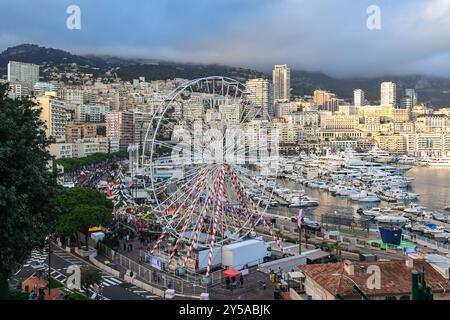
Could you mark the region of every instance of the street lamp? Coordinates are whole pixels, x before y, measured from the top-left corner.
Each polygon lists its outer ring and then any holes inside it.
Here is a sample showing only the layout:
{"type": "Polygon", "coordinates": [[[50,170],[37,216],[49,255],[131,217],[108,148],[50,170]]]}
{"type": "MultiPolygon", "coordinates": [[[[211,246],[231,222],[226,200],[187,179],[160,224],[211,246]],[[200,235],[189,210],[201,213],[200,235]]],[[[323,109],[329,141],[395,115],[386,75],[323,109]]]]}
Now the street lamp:
{"type": "Polygon", "coordinates": [[[48,291],[49,297],[51,294],[51,235],[48,235],[46,238],[46,239],[48,242],[48,291]]]}
{"type": "MultiPolygon", "coordinates": [[[[369,299],[366,295],[354,280],[348,276],[342,273],[333,273],[332,276],[339,276],[344,277],[349,280],[353,283],[353,289],[358,292],[361,296],[363,300],[369,300],[369,299]]],[[[339,294],[339,297],[343,300],[341,296],[339,294]]]]}

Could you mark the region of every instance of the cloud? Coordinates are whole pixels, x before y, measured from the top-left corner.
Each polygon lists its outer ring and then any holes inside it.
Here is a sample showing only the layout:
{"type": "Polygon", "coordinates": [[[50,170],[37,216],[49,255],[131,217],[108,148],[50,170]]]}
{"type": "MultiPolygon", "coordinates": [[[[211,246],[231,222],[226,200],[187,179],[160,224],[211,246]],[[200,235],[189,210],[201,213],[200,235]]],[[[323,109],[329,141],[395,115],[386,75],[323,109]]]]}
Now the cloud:
{"type": "Polygon", "coordinates": [[[80,53],[101,53],[189,62],[218,63],[269,70],[275,63],[289,63],[293,68],[324,72],[336,76],[362,76],[421,73],[450,77],[450,1],[446,0],[278,0],[137,0],[128,2],[107,0],[87,1],[43,0],[38,3],[21,0],[0,3],[0,18],[2,25],[0,32],[0,48],[26,42],[31,42],[61,48],[80,53]],[[69,30],[65,29],[66,9],[69,4],[78,4],[82,11],[82,30],[69,30]],[[367,15],[366,10],[369,5],[378,5],[381,10],[381,30],[368,30],[366,26],[367,15]]]}

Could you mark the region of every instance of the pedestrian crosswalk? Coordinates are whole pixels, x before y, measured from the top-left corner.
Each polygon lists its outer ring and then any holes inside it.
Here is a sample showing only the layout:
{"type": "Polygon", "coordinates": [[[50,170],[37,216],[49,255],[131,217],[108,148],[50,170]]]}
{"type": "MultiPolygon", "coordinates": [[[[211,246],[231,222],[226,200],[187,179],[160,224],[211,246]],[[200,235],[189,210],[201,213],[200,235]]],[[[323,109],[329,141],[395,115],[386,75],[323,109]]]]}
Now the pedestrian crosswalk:
{"type": "Polygon", "coordinates": [[[123,282],[121,280],[114,277],[108,276],[102,276],[102,286],[105,287],[113,286],[122,284],[123,282]]]}
{"type": "Polygon", "coordinates": [[[67,276],[58,270],[54,269],[52,269],[51,273],[51,277],[63,283],[66,281],[67,277],[67,276]]]}
{"type": "Polygon", "coordinates": [[[48,253],[44,250],[45,251],[36,250],[32,250],[32,251],[29,258],[28,258],[23,266],[23,267],[27,267],[31,265],[39,264],[43,264],[46,260],[48,257],[48,253]]]}
{"type": "Polygon", "coordinates": [[[88,265],[88,263],[78,258],[67,252],[60,250],[53,250],[52,253],[62,259],[69,262],[74,265],[88,265]]]}
{"type": "Polygon", "coordinates": [[[154,295],[150,295],[148,291],[143,290],[137,287],[131,286],[133,287],[126,288],[126,290],[132,292],[132,293],[140,296],[146,299],[153,300],[156,298],[161,298],[158,296],[154,295]]]}

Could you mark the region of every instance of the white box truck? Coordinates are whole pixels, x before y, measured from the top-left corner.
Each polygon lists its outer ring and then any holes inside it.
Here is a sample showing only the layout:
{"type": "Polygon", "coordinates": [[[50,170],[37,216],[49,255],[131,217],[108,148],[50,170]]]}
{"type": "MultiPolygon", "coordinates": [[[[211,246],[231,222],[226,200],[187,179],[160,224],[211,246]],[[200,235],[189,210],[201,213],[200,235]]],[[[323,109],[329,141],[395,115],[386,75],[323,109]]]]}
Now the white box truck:
{"type": "Polygon", "coordinates": [[[225,267],[232,267],[238,270],[245,269],[259,264],[268,261],[271,254],[271,245],[261,240],[252,239],[223,246],[222,249],[222,265],[225,267]]]}
{"type": "MultiPolygon", "coordinates": [[[[196,269],[197,269],[197,272],[202,272],[207,270],[208,261],[209,249],[205,249],[207,250],[202,250],[198,252],[198,257],[196,269]]],[[[219,246],[213,249],[212,259],[212,263],[211,268],[214,269],[220,267],[222,263],[222,255],[221,257],[222,252],[222,248],[223,247],[219,246]]]]}

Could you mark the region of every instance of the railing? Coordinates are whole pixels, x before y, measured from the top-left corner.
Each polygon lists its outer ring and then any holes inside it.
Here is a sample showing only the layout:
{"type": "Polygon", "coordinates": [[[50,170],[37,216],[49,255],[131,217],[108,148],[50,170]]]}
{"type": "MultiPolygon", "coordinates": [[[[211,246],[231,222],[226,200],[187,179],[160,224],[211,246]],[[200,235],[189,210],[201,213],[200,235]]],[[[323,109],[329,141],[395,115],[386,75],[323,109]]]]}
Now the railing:
{"type": "Polygon", "coordinates": [[[174,289],[176,293],[191,295],[198,295],[201,293],[206,291],[206,287],[199,281],[191,281],[191,279],[184,279],[170,274],[163,271],[156,270],[139,263],[123,255],[118,253],[101,243],[96,246],[99,252],[107,257],[112,261],[124,268],[133,272],[135,276],[145,282],[160,288],[169,289],[174,289]]]}
{"type": "Polygon", "coordinates": [[[428,238],[417,234],[414,234],[408,231],[404,230],[403,235],[407,237],[409,240],[413,241],[423,245],[424,244],[428,246],[434,246],[437,250],[441,249],[446,250],[448,254],[450,251],[450,244],[447,244],[434,240],[428,238]],[[418,242],[423,242],[421,243],[418,242]]]}
{"type": "MultiPolygon", "coordinates": [[[[176,276],[177,279],[181,279],[194,284],[194,283],[198,286],[205,286],[204,280],[204,275],[199,273],[192,269],[186,268],[183,275],[176,276]]],[[[215,285],[222,282],[222,270],[215,271],[210,272],[209,286],[215,285]]],[[[169,255],[159,252],[154,255],[161,257],[166,263],[169,259],[169,255]]],[[[140,255],[141,261],[149,262],[146,259],[147,256],[146,252],[141,250],[140,255]]]]}

